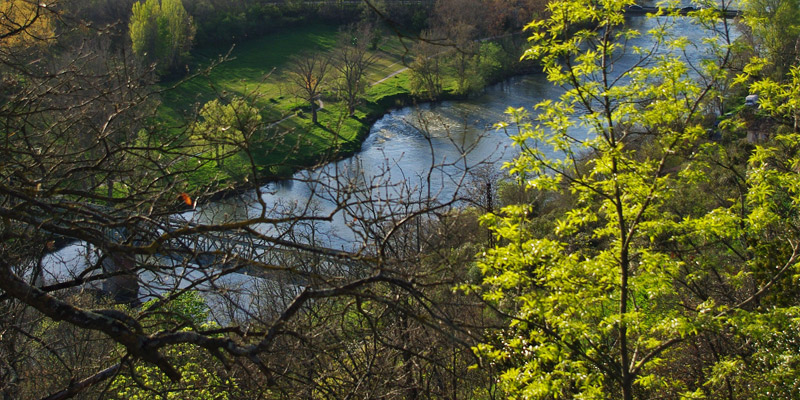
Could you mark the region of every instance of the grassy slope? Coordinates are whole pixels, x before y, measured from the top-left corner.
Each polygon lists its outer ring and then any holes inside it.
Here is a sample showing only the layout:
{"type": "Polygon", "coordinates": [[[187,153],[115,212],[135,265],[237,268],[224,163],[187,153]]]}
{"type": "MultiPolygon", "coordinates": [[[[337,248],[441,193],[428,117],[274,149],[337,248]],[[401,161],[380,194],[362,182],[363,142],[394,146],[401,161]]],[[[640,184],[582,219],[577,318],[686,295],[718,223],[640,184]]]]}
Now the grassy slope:
{"type": "Polygon", "coordinates": [[[231,50],[229,60],[216,67],[206,76],[201,76],[184,83],[164,96],[164,104],[168,110],[182,110],[193,104],[202,104],[224,93],[232,93],[248,96],[260,95],[257,104],[264,112],[264,117],[276,119],[286,112],[292,102],[286,100],[291,97],[288,92],[291,88],[278,78],[292,55],[305,51],[323,51],[331,49],[335,43],[336,27],[324,25],[314,25],[302,30],[297,29],[287,32],[273,34],[239,44],[232,48],[210,48],[200,49],[195,52],[195,64],[203,66],[217,59],[231,50]]]}
{"type": "MultiPolygon", "coordinates": [[[[308,106],[294,95],[295,90],[283,75],[292,55],[307,51],[330,51],[336,43],[337,27],[324,25],[310,25],[304,28],[270,35],[242,43],[232,49],[229,60],[216,67],[206,76],[201,76],[183,83],[163,96],[162,117],[173,125],[181,125],[185,119],[181,115],[191,115],[192,110],[221,95],[237,95],[250,97],[262,111],[264,121],[277,121],[294,114],[299,106],[308,106]]],[[[255,147],[254,155],[265,176],[287,173],[291,170],[318,163],[358,149],[363,136],[368,130],[369,117],[380,114],[394,104],[380,99],[408,95],[407,74],[400,74],[378,85],[369,87],[365,96],[368,102],[357,111],[355,118],[347,117],[344,106],[332,98],[324,98],[325,109],[320,110],[317,125],[311,124],[308,112],[286,119],[264,135],[255,147]]],[[[375,54],[375,63],[367,73],[367,81],[374,82],[403,67],[404,58],[410,60],[406,49],[397,37],[389,36],[375,54]]],[[[196,51],[194,64],[199,66],[207,65],[230,49],[210,48],[196,51]]],[[[199,184],[212,176],[212,171],[205,170],[203,178],[189,179],[199,184]]]]}

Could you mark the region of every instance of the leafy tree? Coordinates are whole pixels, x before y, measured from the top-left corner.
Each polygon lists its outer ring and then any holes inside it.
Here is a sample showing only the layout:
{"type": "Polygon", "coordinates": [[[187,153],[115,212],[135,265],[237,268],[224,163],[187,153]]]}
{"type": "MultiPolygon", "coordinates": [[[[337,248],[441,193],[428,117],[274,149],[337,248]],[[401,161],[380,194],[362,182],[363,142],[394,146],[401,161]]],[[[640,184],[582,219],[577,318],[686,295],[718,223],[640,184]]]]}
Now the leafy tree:
{"type": "MultiPolygon", "coordinates": [[[[538,219],[534,208],[526,204],[511,205],[482,219],[494,232],[501,245],[487,251],[481,262],[484,298],[509,318],[508,328],[477,350],[492,363],[505,369],[499,384],[511,398],[651,398],[657,396],[691,398],[748,397],[756,392],[750,385],[763,379],[778,388],[784,372],[766,375],[765,350],[751,344],[762,339],[764,320],[782,326],[796,314],[793,306],[774,311],[783,298],[791,303],[797,294],[786,290],[790,271],[797,271],[796,184],[788,181],[795,153],[763,148],[753,152],[746,177],[730,169],[737,186],[713,188],[724,193],[719,199],[701,196],[711,188],[711,166],[721,164],[725,153],[717,144],[705,143],[702,111],[715,95],[713,81],[727,78],[726,65],[732,40],[725,31],[708,43],[721,58],[710,58],[695,66],[681,57],[688,41],[674,35],[666,19],[649,31],[656,45],[647,49],[632,45],[643,33],[624,27],[624,9],[633,3],[626,1],[585,2],[568,0],[549,3],[550,18],[530,23],[532,45],[525,56],[541,60],[551,82],[568,87],[560,99],[540,102],[532,121],[524,110],[510,110],[516,130],[511,137],[522,153],[506,168],[529,189],[551,194],[551,201],[570,199],[569,207],[561,213],[538,219]],[[734,371],[754,359],[738,351],[737,345],[750,342],[761,366],[742,374],[734,371]],[[537,225],[547,218],[555,218],[551,230],[542,233],[537,225]],[[634,58],[634,62],[615,63],[624,54],[634,58]]],[[[782,144],[793,149],[797,138],[785,138],[782,144]]],[[[709,24],[713,12],[697,16],[709,24]]]]}
{"type": "Polygon", "coordinates": [[[442,93],[442,74],[439,55],[445,50],[442,47],[432,42],[430,32],[423,34],[426,39],[415,44],[415,56],[409,67],[411,75],[410,76],[411,93],[417,96],[422,96],[428,99],[435,99],[442,93]]]}
{"type": "Polygon", "coordinates": [[[158,24],[157,20],[160,13],[160,2],[156,0],[133,3],[131,19],[129,23],[129,28],[133,52],[141,57],[147,57],[152,60],[157,56],[158,34],[158,24]]]}
{"type": "MultiPolygon", "coordinates": [[[[760,95],[759,102],[759,107],[767,112],[777,121],[784,125],[793,132],[798,132],[800,129],[800,66],[792,66],[784,78],[785,82],[767,78],[760,80],[756,80],[751,86],[751,90],[760,95]]],[[[739,82],[745,82],[754,75],[759,73],[766,65],[762,62],[756,62],[750,64],[746,74],[742,74],[738,79],[739,82]]]]}
{"type": "Polygon", "coordinates": [[[159,71],[163,74],[173,72],[186,60],[193,41],[195,30],[191,17],[187,13],[180,0],[148,0],[133,4],[129,29],[133,52],[144,61],[159,63],[159,71]]]}
{"type": "Polygon", "coordinates": [[[248,160],[239,160],[243,153],[250,149],[251,139],[254,133],[262,127],[260,111],[251,105],[245,98],[235,97],[226,104],[217,99],[210,101],[203,106],[199,113],[200,120],[191,126],[191,138],[200,145],[200,149],[213,149],[213,160],[220,166],[233,162],[232,167],[223,169],[231,175],[241,178],[242,170],[247,171],[248,160]]]}
{"type": "Polygon", "coordinates": [[[187,58],[191,47],[195,32],[195,28],[192,20],[184,8],[181,0],[161,0],[161,10],[163,21],[159,21],[159,32],[165,42],[166,50],[166,54],[164,59],[169,68],[173,69],[177,67],[187,58]]]}
{"type": "Polygon", "coordinates": [[[501,63],[503,52],[502,48],[498,44],[489,42],[477,44],[473,42],[472,44],[458,45],[455,53],[451,56],[450,61],[455,72],[456,84],[455,93],[460,94],[464,94],[485,87],[487,82],[497,78],[503,67],[501,63]]]}
{"type": "Polygon", "coordinates": [[[455,72],[456,84],[455,92],[458,94],[465,94],[476,88],[481,87],[481,77],[476,68],[478,44],[474,42],[473,36],[470,32],[475,29],[471,26],[460,24],[450,27],[450,34],[447,36],[454,39],[455,45],[455,51],[449,58],[450,63],[455,72]]]}
{"type": "Polygon", "coordinates": [[[476,65],[478,74],[484,81],[494,79],[497,77],[498,72],[502,70],[502,62],[504,55],[502,47],[495,43],[488,42],[486,43],[482,43],[479,47],[477,65],[476,65]]]}

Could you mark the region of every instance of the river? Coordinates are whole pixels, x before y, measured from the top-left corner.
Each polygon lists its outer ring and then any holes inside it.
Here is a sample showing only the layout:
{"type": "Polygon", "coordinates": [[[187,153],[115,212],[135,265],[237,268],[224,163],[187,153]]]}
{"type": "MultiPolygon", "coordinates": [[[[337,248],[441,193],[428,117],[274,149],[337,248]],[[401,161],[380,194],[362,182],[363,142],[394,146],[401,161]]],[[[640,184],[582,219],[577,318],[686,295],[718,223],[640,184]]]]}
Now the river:
{"type": "MultiPolygon", "coordinates": [[[[341,249],[361,246],[364,236],[364,228],[353,224],[346,211],[334,213],[336,205],[344,200],[341,192],[356,185],[372,188],[370,195],[359,193],[361,201],[369,199],[382,203],[384,207],[400,213],[414,212],[413,206],[397,208],[392,199],[405,198],[420,206],[453,201],[458,195],[458,190],[471,186],[469,171],[480,170],[484,180],[487,174],[496,177],[502,163],[514,157],[516,149],[510,147],[511,142],[504,132],[495,129],[493,124],[508,119],[504,112],[510,107],[523,107],[533,113],[533,105],[545,99],[556,99],[564,90],[548,82],[544,73],[513,78],[485,89],[481,94],[462,101],[447,101],[404,108],[390,112],[374,124],[360,151],[352,157],[335,162],[313,171],[301,171],[288,180],[269,184],[261,188],[263,203],[258,202],[254,192],[199,207],[200,211],[184,214],[187,219],[199,222],[219,222],[278,211],[317,217],[332,216],[331,223],[315,223],[314,243],[341,249]]],[[[684,55],[691,63],[702,59],[704,32],[685,18],[677,18],[672,30],[688,37],[689,42],[684,55]]],[[[672,20],[629,17],[628,25],[643,32],[672,20]]],[[[624,56],[615,60],[613,73],[622,73],[639,61],[637,56],[624,56]]],[[[646,35],[629,41],[628,46],[652,47],[652,42],[646,35]]],[[[272,234],[288,234],[280,229],[264,226],[263,230],[272,234]]],[[[654,52],[662,56],[670,50],[662,46],[654,52]]]]}
{"type": "MultiPolygon", "coordinates": [[[[502,163],[513,158],[516,153],[505,133],[493,127],[495,123],[506,120],[505,111],[510,107],[523,107],[533,112],[533,106],[541,100],[557,98],[564,90],[549,83],[543,73],[513,78],[487,88],[480,94],[463,101],[448,101],[403,108],[390,112],[374,124],[360,151],[352,157],[331,163],[316,170],[299,172],[289,180],[267,184],[258,191],[252,191],[222,200],[198,205],[196,210],[183,213],[180,217],[195,223],[218,223],[258,216],[292,215],[303,218],[292,221],[257,226],[259,231],[283,239],[348,251],[358,250],[371,244],[385,224],[423,208],[445,204],[459,206],[463,188],[473,186],[470,171],[482,171],[480,179],[497,179],[502,163]]],[[[49,281],[58,281],[75,275],[90,258],[83,244],[75,244],[47,257],[43,262],[49,281]]],[[[201,270],[181,270],[179,266],[169,279],[142,276],[152,291],[160,292],[187,285],[200,274],[209,274],[201,270]]],[[[689,37],[690,43],[700,46],[705,34],[686,19],[678,19],[673,30],[689,37]]],[[[219,280],[209,280],[212,286],[270,285],[264,281],[233,274],[219,280]]],[[[662,20],[631,17],[629,25],[643,31],[656,27],[662,20]]],[[[639,59],[627,56],[615,61],[615,72],[621,73],[639,59]]],[[[289,298],[294,289],[273,285],[270,289],[259,288],[260,293],[280,291],[279,298],[289,298]]],[[[703,52],[690,45],[686,54],[691,62],[696,62],[703,57],[703,52]]],[[[225,296],[227,302],[254,303],[259,299],[245,294],[237,300],[225,296]]],[[[628,45],[648,46],[652,43],[645,38],[635,38],[628,45]]],[[[663,55],[666,49],[657,49],[663,55]]]]}
{"type": "MultiPolygon", "coordinates": [[[[263,200],[269,211],[280,210],[289,213],[322,216],[328,216],[344,198],[340,192],[359,185],[357,196],[365,207],[367,198],[391,208],[395,199],[402,198],[419,206],[454,201],[460,187],[471,184],[469,171],[477,169],[499,169],[502,162],[510,160],[516,153],[505,133],[492,127],[496,123],[506,119],[505,112],[508,107],[531,107],[542,98],[556,97],[562,91],[547,82],[543,75],[531,75],[513,78],[485,89],[482,93],[467,100],[431,103],[394,110],[377,121],[357,154],[315,170],[298,172],[289,180],[271,183],[261,188],[263,200]]],[[[260,214],[264,207],[256,201],[256,193],[250,192],[243,195],[199,206],[199,212],[184,214],[187,219],[200,222],[220,222],[260,214]]],[[[362,232],[354,232],[345,212],[334,213],[331,225],[317,223],[315,228],[324,234],[315,238],[317,243],[345,250],[362,232]]],[[[414,208],[405,203],[402,212],[413,212],[414,208]]]]}

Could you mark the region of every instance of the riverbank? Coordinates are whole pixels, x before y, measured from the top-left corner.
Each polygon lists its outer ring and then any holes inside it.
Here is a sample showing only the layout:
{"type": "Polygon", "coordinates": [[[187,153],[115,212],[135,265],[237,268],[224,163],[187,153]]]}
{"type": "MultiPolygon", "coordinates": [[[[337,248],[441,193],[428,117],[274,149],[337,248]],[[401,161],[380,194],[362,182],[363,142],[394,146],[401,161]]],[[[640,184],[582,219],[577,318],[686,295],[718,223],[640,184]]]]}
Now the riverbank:
{"type": "MultiPolygon", "coordinates": [[[[466,94],[455,94],[451,92],[444,92],[434,100],[425,99],[413,95],[407,91],[384,96],[363,105],[359,108],[355,116],[348,118],[357,124],[354,140],[339,143],[339,147],[334,152],[319,155],[319,158],[307,159],[308,163],[302,163],[303,159],[293,164],[283,164],[281,169],[276,172],[271,171],[267,168],[260,168],[261,174],[254,178],[249,178],[245,181],[231,181],[219,182],[218,187],[198,196],[198,201],[204,202],[218,200],[237,195],[271,183],[289,179],[296,173],[303,170],[312,169],[350,157],[358,153],[364,142],[368,137],[373,126],[377,121],[394,111],[402,108],[435,104],[451,101],[465,100],[481,94],[482,91],[466,94]]],[[[487,84],[487,87],[501,82],[515,76],[535,73],[537,71],[530,71],[514,75],[510,75],[487,84]]],[[[184,210],[191,207],[180,206],[184,210]]]]}
{"type": "MultiPolygon", "coordinates": [[[[162,115],[175,126],[186,126],[178,115],[191,107],[198,109],[202,104],[215,98],[243,97],[259,109],[265,125],[253,136],[248,155],[239,154],[218,163],[208,159],[199,167],[188,169],[185,188],[187,193],[217,197],[219,193],[236,192],[272,181],[284,179],[296,172],[350,156],[359,151],[373,123],[393,109],[422,103],[464,99],[482,90],[475,90],[465,94],[457,94],[455,79],[449,66],[442,67],[442,90],[436,95],[412,94],[411,73],[406,66],[413,58],[398,37],[390,37],[374,52],[375,60],[365,77],[371,84],[364,92],[362,102],[351,116],[332,90],[325,93],[318,99],[324,106],[318,113],[318,123],[311,122],[307,104],[300,100],[288,83],[286,72],[293,55],[308,51],[334,52],[337,33],[336,27],[323,26],[241,44],[232,54],[231,61],[223,64],[200,79],[189,81],[165,95],[162,115]],[[282,43],[266,52],[262,46],[274,42],[282,43]]],[[[512,60],[518,60],[518,54],[504,54],[500,68],[483,83],[484,87],[516,75],[536,72],[529,66],[521,68],[512,60]]],[[[504,45],[513,49],[504,51],[515,53],[519,51],[519,44],[514,45],[512,36],[504,45]]]]}

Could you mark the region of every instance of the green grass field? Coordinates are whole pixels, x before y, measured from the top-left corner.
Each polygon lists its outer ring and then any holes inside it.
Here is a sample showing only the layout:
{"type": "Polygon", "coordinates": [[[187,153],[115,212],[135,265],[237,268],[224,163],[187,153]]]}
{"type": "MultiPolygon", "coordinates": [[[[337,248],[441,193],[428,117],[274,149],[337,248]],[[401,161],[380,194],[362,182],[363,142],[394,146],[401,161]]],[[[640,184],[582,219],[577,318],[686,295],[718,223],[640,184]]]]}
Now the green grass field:
{"type": "Polygon", "coordinates": [[[231,48],[207,48],[196,50],[193,62],[196,68],[207,66],[230,52],[228,59],[215,67],[206,75],[202,75],[182,83],[163,97],[165,111],[178,114],[188,109],[223,95],[236,95],[254,99],[257,106],[262,109],[264,118],[277,119],[288,110],[283,109],[295,102],[290,93],[292,89],[280,78],[292,55],[308,51],[329,51],[335,43],[337,31],[335,26],[319,25],[270,35],[241,43],[231,48]]]}

